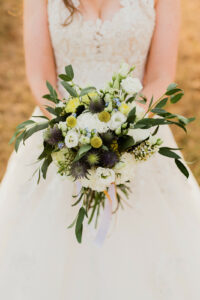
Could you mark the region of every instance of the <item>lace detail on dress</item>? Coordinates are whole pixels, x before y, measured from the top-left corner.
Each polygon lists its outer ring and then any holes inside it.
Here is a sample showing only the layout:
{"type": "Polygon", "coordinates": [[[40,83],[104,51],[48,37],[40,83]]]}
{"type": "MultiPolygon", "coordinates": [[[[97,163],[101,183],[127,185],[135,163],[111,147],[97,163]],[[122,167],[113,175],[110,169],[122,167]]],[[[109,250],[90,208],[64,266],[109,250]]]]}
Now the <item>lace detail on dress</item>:
{"type": "MultiPolygon", "coordinates": [[[[118,69],[121,62],[125,61],[132,65],[136,65],[135,75],[142,79],[146,60],[154,28],[155,18],[155,9],[150,5],[146,5],[148,0],[119,0],[122,6],[120,10],[116,12],[112,19],[103,21],[99,19],[95,21],[90,20],[86,21],[78,12],[74,15],[72,23],[66,26],[63,26],[67,17],[70,13],[62,0],[48,0],[49,27],[56,60],[57,72],[60,73],[64,71],[64,67],[68,64],[72,64],[75,72],[75,80],[82,85],[92,84],[100,88],[104,86],[105,82],[109,80],[114,72],[118,69]]],[[[61,92],[66,95],[64,89],[59,86],[61,92]]]]}

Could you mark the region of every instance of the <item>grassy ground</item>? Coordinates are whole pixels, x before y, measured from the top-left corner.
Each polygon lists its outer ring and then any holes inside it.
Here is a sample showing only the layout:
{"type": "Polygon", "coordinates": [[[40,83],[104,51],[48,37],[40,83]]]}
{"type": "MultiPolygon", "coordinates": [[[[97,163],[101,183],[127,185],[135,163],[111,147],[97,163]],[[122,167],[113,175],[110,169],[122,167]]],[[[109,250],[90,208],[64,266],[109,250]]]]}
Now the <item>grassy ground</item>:
{"type": "MultiPolygon", "coordinates": [[[[15,0],[0,0],[0,53],[1,57],[0,70],[0,100],[1,98],[0,110],[0,180],[5,172],[7,162],[10,154],[14,147],[7,144],[17,124],[30,116],[34,106],[34,101],[29,89],[25,76],[24,65],[24,59],[22,43],[22,19],[20,1],[17,5],[15,0]]],[[[184,155],[186,160],[194,162],[191,167],[200,184],[200,89],[200,65],[199,61],[200,57],[200,21],[199,17],[200,5],[200,0],[182,0],[183,14],[183,22],[181,35],[179,57],[177,75],[177,81],[185,91],[185,99],[173,108],[175,112],[183,114],[187,116],[191,116],[196,115],[197,121],[189,126],[188,135],[186,136],[178,129],[173,131],[179,146],[184,147],[184,155]]]]}

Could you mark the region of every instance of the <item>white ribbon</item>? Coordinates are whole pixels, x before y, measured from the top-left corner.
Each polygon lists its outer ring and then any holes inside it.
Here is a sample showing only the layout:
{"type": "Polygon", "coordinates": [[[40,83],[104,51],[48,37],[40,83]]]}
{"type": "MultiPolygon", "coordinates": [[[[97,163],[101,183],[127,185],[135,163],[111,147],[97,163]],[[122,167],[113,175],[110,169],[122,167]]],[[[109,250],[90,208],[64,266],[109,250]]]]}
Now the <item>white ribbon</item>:
{"type": "MultiPolygon", "coordinates": [[[[112,217],[112,211],[113,205],[116,201],[116,194],[115,185],[116,184],[112,183],[108,190],[108,194],[110,198],[110,200],[105,194],[105,204],[104,209],[101,216],[100,221],[99,229],[98,230],[96,236],[93,241],[96,246],[101,247],[103,244],[106,238],[110,225],[112,217]]],[[[78,181],[76,181],[76,185],[77,197],[79,197],[81,192],[82,186],[80,182],[78,181]]],[[[82,201],[80,201],[79,205],[81,208],[82,204],[82,201]]]]}

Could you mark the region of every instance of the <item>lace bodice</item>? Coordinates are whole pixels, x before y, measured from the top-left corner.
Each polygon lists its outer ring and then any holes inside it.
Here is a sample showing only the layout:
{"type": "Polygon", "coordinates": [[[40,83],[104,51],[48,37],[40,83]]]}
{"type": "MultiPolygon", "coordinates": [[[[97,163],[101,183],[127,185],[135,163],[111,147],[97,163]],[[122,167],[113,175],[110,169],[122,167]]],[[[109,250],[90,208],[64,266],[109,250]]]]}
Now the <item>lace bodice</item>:
{"type": "MultiPolygon", "coordinates": [[[[119,0],[121,7],[110,20],[102,21],[100,18],[95,21],[86,21],[80,13],[76,13],[71,24],[64,26],[66,19],[69,15],[69,12],[62,0],[48,0],[48,9],[50,33],[55,54],[57,69],[57,73],[62,73],[66,64],[72,64],[74,68],[76,82],[82,85],[94,85],[100,88],[104,86],[105,82],[109,80],[114,72],[118,69],[121,62],[124,61],[132,65],[136,65],[135,75],[142,79],[147,55],[149,50],[151,40],[154,28],[155,18],[154,0],[119,0]]],[[[75,7],[79,5],[79,0],[74,0],[75,7]]]]}

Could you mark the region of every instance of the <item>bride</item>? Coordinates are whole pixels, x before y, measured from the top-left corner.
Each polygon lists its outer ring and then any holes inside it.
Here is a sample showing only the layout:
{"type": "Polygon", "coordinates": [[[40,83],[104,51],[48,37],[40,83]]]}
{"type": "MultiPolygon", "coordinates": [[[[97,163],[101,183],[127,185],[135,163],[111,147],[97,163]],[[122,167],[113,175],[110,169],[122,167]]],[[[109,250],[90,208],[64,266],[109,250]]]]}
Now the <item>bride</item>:
{"type": "MultiPolygon", "coordinates": [[[[74,218],[75,210],[71,207],[74,184],[57,176],[53,165],[49,170],[47,180],[37,185],[37,178],[31,177],[36,167],[34,162],[41,151],[42,133],[38,133],[29,139],[25,147],[21,145],[18,154],[12,153],[0,190],[0,299],[5,300],[117,300],[200,300],[200,193],[199,188],[192,174],[188,180],[182,175],[171,160],[160,156],[156,156],[144,164],[139,165],[132,187],[132,194],[128,202],[129,207],[120,210],[112,222],[109,234],[102,246],[98,247],[93,243],[89,227],[85,227],[83,244],[79,245],[75,239],[73,229],[66,229],[74,218]]],[[[62,73],[66,64],[72,64],[75,71],[75,81],[82,85],[91,84],[101,88],[118,69],[121,61],[136,65],[135,76],[142,80],[144,86],[143,93],[149,98],[153,93],[156,98],[162,94],[167,85],[173,81],[175,73],[178,41],[180,5],[178,0],[73,0],[24,0],[24,35],[27,75],[37,103],[34,115],[42,114],[51,117],[44,107],[45,101],[41,96],[46,93],[45,80],[57,85],[57,74],[62,73]]],[[[160,134],[171,147],[177,147],[169,128],[165,127],[160,134]]],[[[64,98],[65,92],[58,83],[58,91],[64,98]]]]}

